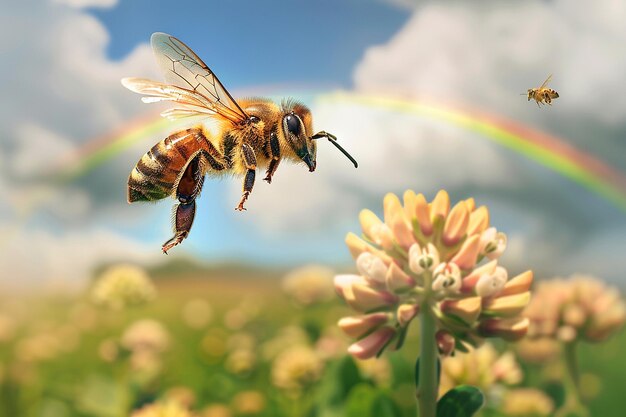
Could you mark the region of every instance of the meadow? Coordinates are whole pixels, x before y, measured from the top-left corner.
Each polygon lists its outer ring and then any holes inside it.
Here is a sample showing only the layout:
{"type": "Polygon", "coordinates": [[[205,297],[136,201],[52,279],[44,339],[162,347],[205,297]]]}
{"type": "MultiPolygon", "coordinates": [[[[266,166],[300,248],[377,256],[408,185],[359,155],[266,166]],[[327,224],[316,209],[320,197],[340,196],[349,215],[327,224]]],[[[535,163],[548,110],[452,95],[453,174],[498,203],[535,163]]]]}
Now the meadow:
{"type": "MultiPolygon", "coordinates": [[[[350,340],[337,329],[336,321],[350,311],[334,293],[331,271],[323,267],[308,267],[288,274],[284,271],[229,267],[189,270],[174,264],[168,268],[148,271],[144,288],[127,288],[123,305],[111,293],[100,295],[95,284],[78,293],[34,294],[18,298],[3,294],[0,304],[0,417],[59,417],[74,416],[117,417],[135,415],[139,417],[223,417],[246,416],[393,417],[416,416],[414,362],[419,336],[413,328],[402,351],[384,353],[380,358],[357,362],[345,353],[350,340]]],[[[477,384],[487,392],[487,404],[479,415],[489,417],[512,415],[529,416],[550,415],[563,401],[562,371],[558,359],[534,365],[515,353],[500,356],[504,351],[517,352],[513,346],[500,341],[462,371],[459,378],[477,384]]],[[[622,416],[624,401],[621,389],[626,367],[621,355],[626,342],[626,333],[622,331],[603,345],[581,345],[580,360],[582,394],[592,416],[622,416]]],[[[464,354],[457,352],[455,367],[443,360],[444,375],[462,364],[464,354]]],[[[133,267],[120,274],[144,274],[143,270],[133,267]]]]}

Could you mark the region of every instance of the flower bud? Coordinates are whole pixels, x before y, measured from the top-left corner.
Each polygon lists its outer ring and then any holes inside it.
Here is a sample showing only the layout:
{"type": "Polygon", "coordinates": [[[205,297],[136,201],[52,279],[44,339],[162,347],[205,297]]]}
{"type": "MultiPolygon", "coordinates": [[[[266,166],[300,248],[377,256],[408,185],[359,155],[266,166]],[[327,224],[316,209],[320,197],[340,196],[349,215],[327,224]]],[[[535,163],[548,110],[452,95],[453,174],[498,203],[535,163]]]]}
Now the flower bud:
{"type": "Polygon", "coordinates": [[[348,295],[353,298],[352,291],[352,284],[354,283],[367,284],[364,278],[358,275],[350,274],[343,274],[335,276],[334,281],[335,290],[343,299],[347,299],[348,295]]]}
{"type": "Polygon", "coordinates": [[[363,360],[371,358],[377,355],[389,342],[395,335],[396,331],[392,328],[388,327],[382,327],[352,345],[348,349],[348,353],[359,359],[363,360]]]}
{"type": "Polygon", "coordinates": [[[455,338],[451,334],[444,330],[439,330],[436,334],[436,341],[439,352],[442,356],[449,356],[453,351],[455,347],[455,338]]]}
{"type": "Polygon", "coordinates": [[[434,222],[437,217],[444,219],[448,215],[450,208],[450,199],[448,193],[444,190],[440,190],[435,197],[432,202],[430,206],[431,216],[431,221],[434,222]]]}
{"type": "Polygon", "coordinates": [[[498,294],[501,296],[517,294],[524,292],[529,291],[533,280],[533,272],[529,270],[518,275],[510,280],[505,284],[503,290],[498,294]]]}
{"type": "Polygon", "coordinates": [[[372,232],[373,229],[381,225],[382,221],[370,210],[364,209],[359,214],[359,219],[363,232],[368,239],[375,241],[374,235],[372,232]]]}
{"type": "Polygon", "coordinates": [[[471,297],[458,300],[446,300],[441,303],[440,309],[445,315],[454,316],[461,320],[465,323],[469,325],[473,324],[478,318],[481,312],[481,297],[471,297]]]}
{"type": "Polygon", "coordinates": [[[354,317],[346,317],[339,320],[338,325],[343,332],[348,336],[354,338],[359,338],[368,333],[372,330],[388,322],[389,318],[389,314],[381,312],[362,316],[354,317]]]}
{"type": "Polygon", "coordinates": [[[587,319],[586,311],[579,305],[573,304],[566,307],[562,312],[563,316],[563,322],[566,324],[571,325],[575,327],[579,327],[583,325],[587,319]]]}
{"type": "Polygon", "coordinates": [[[524,293],[501,297],[490,298],[483,301],[483,314],[491,316],[506,317],[513,317],[521,313],[530,301],[530,292],[526,292],[524,293]]]}
{"type": "Polygon", "coordinates": [[[397,312],[397,319],[400,326],[404,327],[408,325],[413,318],[415,318],[419,312],[419,306],[415,304],[403,304],[398,307],[397,312]]]}
{"type": "Polygon", "coordinates": [[[381,259],[370,253],[364,252],[356,259],[356,267],[360,274],[370,281],[375,283],[382,284],[385,282],[385,278],[387,271],[387,267],[381,259]]]}
{"type": "Polygon", "coordinates": [[[478,329],[480,334],[486,337],[499,337],[507,341],[515,341],[524,337],[528,329],[529,321],[527,318],[499,319],[488,319],[481,322],[478,329]]]}
{"type": "Polygon", "coordinates": [[[480,251],[480,236],[476,235],[473,235],[466,240],[459,251],[451,260],[463,270],[468,270],[472,269],[475,265],[480,251]]]}
{"type": "Polygon", "coordinates": [[[346,292],[346,300],[353,309],[363,312],[370,311],[375,309],[389,306],[398,301],[396,296],[386,291],[378,291],[366,285],[354,283],[356,284],[352,284],[352,293],[346,292]]]}
{"type": "Polygon", "coordinates": [[[404,211],[400,201],[396,195],[392,193],[389,193],[385,195],[383,202],[384,216],[384,223],[390,227],[393,223],[393,219],[398,215],[402,216],[404,213],[404,211]]]}
{"type": "Polygon", "coordinates": [[[621,328],[626,320],[626,305],[618,299],[610,306],[597,314],[586,329],[585,335],[589,341],[596,342],[603,341],[616,331],[621,328]]]}
{"type": "Polygon", "coordinates": [[[396,214],[392,220],[392,224],[391,229],[400,247],[407,251],[415,242],[415,239],[411,228],[407,220],[405,219],[403,214],[396,214]]]}
{"type": "Polygon", "coordinates": [[[345,240],[346,245],[347,245],[352,257],[356,260],[361,253],[368,251],[369,245],[353,233],[347,233],[345,240]]]}
{"type": "Polygon", "coordinates": [[[394,247],[394,239],[392,231],[386,223],[380,223],[382,224],[372,227],[371,231],[373,235],[373,239],[376,244],[381,246],[384,250],[391,251],[394,247]]]}
{"type": "Polygon", "coordinates": [[[411,288],[413,288],[416,284],[415,280],[408,275],[401,269],[397,265],[396,263],[392,263],[388,269],[386,275],[386,284],[388,289],[393,292],[405,290],[411,288]]]}
{"type": "Polygon", "coordinates": [[[406,190],[403,196],[404,204],[404,211],[406,219],[410,219],[414,217],[416,212],[416,204],[417,204],[415,191],[410,190],[406,190]]]}
{"type": "Polygon", "coordinates": [[[556,338],[561,341],[567,343],[573,342],[576,338],[578,334],[577,330],[573,326],[565,325],[560,327],[559,327],[556,334],[556,338]]]}
{"type": "Polygon", "coordinates": [[[416,210],[415,214],[421,231],[424,236],[430,236],[433,231],[433,224],[431,218],[431,210],[429,205],[425,198],[422,194],[418,194],[415,199],[415,206],[416,210]]]}
{"type": "Polygon", "coordinates": [[[473,211],[470,215],[469,221],[467,229],[467,234],[470,235],[481,233],[488,227],[489,223],[489,212],[486,206],[482,206],[477,209],[473,211]]]}
{"type": "Polygon", "coordinates": [[[444,226],[442,240],[443,244],[447,246],[453,246],[461,240],[466,232],[469,220],[469,212],[467,204],[465,202],[461,202],[456,204],[446,219],[444,226]]]}

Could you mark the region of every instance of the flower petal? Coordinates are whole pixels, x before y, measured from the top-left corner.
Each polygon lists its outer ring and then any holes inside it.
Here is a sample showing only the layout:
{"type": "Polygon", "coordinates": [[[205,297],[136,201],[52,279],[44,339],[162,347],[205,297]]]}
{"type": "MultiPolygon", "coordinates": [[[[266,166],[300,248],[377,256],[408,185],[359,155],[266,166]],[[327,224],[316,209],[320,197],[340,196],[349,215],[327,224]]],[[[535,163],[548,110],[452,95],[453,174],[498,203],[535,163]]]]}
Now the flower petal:
{"type": "Polygon", "coordinates": [[[338,325],[343,332],[348,336],[354,338],[358,338],[369,332],[373,329],[382,325],[389,321],[389,314],[381,312],[362,316],[354,317],[346,317],[339,320],[338,325]]]}
{"type": "Polygon", "coordinates": [[[396,331],[392,328],[388,327],[382,327],[359,341],[351,345],[348,349],[348,353],[359,359],[363,360],[371,358],[377,355],[388,343],[395,335],[396,331]]]}

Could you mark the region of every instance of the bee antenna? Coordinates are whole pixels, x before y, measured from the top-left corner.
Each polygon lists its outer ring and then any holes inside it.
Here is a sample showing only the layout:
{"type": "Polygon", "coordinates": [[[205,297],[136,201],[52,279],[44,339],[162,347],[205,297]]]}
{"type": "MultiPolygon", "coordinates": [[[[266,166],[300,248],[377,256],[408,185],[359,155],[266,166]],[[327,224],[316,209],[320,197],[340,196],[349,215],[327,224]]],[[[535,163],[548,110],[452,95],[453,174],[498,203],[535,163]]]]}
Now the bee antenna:
{"type": "Polygon", "coordinates": [[[333,135],[329,133],[322,131],[310,137],[311,140],[313,140],[325,137],[351,161],[354,164],[355,168],[358,168],[358,164],[356,160],[342,147],[337,143],[337,138],[333,135]]]}

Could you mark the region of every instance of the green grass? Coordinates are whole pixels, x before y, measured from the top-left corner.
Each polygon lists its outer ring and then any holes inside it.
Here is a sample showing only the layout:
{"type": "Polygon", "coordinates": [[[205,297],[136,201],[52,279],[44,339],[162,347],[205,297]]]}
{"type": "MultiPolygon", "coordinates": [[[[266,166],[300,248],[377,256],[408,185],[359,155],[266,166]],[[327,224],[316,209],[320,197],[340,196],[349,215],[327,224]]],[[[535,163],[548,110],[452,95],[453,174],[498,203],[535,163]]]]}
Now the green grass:
{"type": "MultiPolygon", "coordinates": [[[[413,384],[413,361],[417,346],[416,331],[411,332],[401,352],[385,353],[383,360],[390,368],[390,378],[374,378],[362,372],[341,351],[324,360],[323,371],[319,379],[306,385],[298,397],[272,384],[272,368],[275,358],[266,357],[269,341],[274,340],[288,326],[298,327],[305,336],[299,343],[314,347],[322,335],[332,331],[337,320],[351,312],[337,300],[305,308],[296,305],[281,292],[278,280],[256,278],[248,272],[246,276],[229,274],[227,278],[217,276],[202,278],[193,275],[157,280],[159,297],[146,305],[122,311],[111,311],[92,306],[86,297],[61,296],[6,298],[0,301],[0,316],[9,317],[14,323],[14,331],[4,333],[0,325],[0,417],[124,416],[143,405],[166,397],[168,391],[175,387],[184,387],[195,395],[193,407],[197,412],[217,403],[230,407],[233,415],[334,417],[345,416],[416,416],[413,384]],[[142,377],[130,369],[130,353],[121,349],[115,361],[107,362],[100,357],[99,350],[104,340],[119,341],[125,329],[134,321],[147,318],[161,322],[170,335],[170,346],[160,357],[162,370],[151,377],[142,377]],[[255,363],[248,372],[237,373],[228,367],[229,355],[240,346],[231,344],[233,334],[246,335],[254,340],[255,363]],[[190,299],[207,300],[214,312],[211,321],[201,329],[189,327],[182,318],[182,308],[190,299]],[[233,401],[240,392],[257,391],[266,402],[260,413],[244,414],[233,401]],[[50,357],[34,358],[25,353],[25,340],[45,334],[53,337],[40,339],[37,348],[50,353],[50,357]],[[225,318],[235,316],[237,311],[247,317],[238,329],[225,325],[225,318]],[[63,327],[75,329],[78,335],[76,343],[61,331],[63,327]]],[[[625,401],[622,393],[626,372],[626,363],[621,356],[626,346],[626,332],[603,344],[582,346],[580,367],[590,385],[585,388],[591,396],[588,401],[592,416],[622,417],[625,401]]],[[[545,384],[537,376],[541,370],[524,365],[527,382],[545,384]]],[[[349,340],[338,335],[334,342],[346,344],[349,340]]],[[[496,411],[484,415],[499,416],[496,411]]],[[[285,343],[283,350],[292,347],[285,343]]]]}

